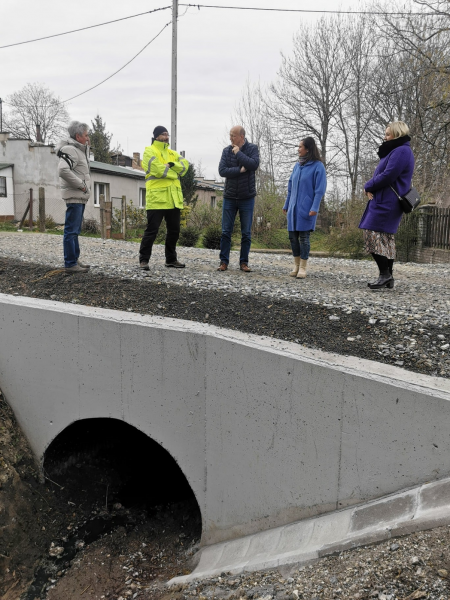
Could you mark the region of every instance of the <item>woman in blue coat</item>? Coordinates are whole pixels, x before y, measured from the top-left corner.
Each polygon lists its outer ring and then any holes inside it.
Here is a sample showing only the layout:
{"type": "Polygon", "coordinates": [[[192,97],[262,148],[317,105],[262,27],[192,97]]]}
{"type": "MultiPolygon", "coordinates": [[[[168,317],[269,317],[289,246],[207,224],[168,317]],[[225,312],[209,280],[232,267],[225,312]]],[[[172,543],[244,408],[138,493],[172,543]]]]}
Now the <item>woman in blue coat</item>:
{"type": "Polygon", "coordinates": [[[414,164],[414,157],[410,145],[409,128],[403,121],[390,122],[386,129],[384,140],[377,152],[380,159],[373,176],[364,186],[365,192],[369,200],[359,226],[364,232],[364,240],[366,252],[372,255],[379,269],[379,277],[377,282],[367,284],[371,289],[394,288],[393,267],[395,256],[395,244],[394,235],[397,231],[403,214],[396,192],[401,196],[407,193],[411,187],[414,164]]]}
{"type": "Polygon", "coordinates": [[[287,197],[282,211],[287,215],[287,226],[294,259],[294,267],[289,276],[300,278],[305,278],[310,249],[310,232],[315,230],[316,221],[320,203],[325,193],[327,184],[325,168],[322,161],[314,139],[311,137],[301,140],[298,149],[299,159],[294,168],[289,180],[287,197]]]}

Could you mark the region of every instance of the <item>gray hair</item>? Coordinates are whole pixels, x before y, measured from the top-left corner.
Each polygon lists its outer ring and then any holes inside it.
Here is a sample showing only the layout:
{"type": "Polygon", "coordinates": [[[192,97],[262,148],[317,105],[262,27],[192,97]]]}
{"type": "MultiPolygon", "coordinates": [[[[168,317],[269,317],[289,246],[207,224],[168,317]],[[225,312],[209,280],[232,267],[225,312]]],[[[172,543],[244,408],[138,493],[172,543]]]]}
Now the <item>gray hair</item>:
{"type": "Polygon", "coordinates": [[[68,130],[70,137],[76,140],[76,136],[77,134],[81,136],[89,129],[88,125],[86,123],[82,123],[78,121],[73,121],[68,125],[68,130]]]}

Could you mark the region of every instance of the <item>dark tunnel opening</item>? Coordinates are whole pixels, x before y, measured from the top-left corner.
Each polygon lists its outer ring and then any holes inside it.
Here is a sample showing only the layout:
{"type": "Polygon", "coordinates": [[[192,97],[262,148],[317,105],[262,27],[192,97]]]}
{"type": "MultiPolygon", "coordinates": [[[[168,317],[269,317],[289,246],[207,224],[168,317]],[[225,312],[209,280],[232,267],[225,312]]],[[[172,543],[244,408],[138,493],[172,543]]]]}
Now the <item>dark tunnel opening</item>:
{"type": "Polygon", "coordinates": [[[200,510],[193,491],[182,471],[172,456],[163,447],[143,433],[132,426],[116,419],[99,418],[84,420],[73,423],[57,436],[47,449],[44,460],[44,472],[45,476],[63,486],[69,492],[85,495],[86,501],[97,502],[99,506],[109,509],[118,503],[129,509],[137,509],[151,512],[157,506],[180,503],[191,506],[196,515],[196,519],[201,519],[200,510]]]}
{"type": "MultiPolygon", "coordinates": [[[[86,565],[95,564],[97,552],[102,556],[96,563],[96,578],[105,568],[103,586],[107,598],[111,593],[128,596],[133,589],[143,589],[155,582],[162,581],[190,572],[192,558],[198,549],[201,535],[201,513],[194,494],[185,476],[172,456],[156,442],[129,424],[113,419],[99,418],[79,421],[69,426],[56,437],[45,453],[43,468],[45,484],[50,500],[46,500],[46,510],[39,515],[44,527],[52,530],[52,545],[34,573],[34,580],[22,600],[48,597],[47,592],[61,578],[78,578],[76,566],[86,556],[86,565]],[[123,582],[123,567],[132,563],[141,562],[123,582]],[[106,558],[110,566],[104,566],[106,558]]],[[[60,591],[55,592],[54,598],[60,598],[60,591]]]]}

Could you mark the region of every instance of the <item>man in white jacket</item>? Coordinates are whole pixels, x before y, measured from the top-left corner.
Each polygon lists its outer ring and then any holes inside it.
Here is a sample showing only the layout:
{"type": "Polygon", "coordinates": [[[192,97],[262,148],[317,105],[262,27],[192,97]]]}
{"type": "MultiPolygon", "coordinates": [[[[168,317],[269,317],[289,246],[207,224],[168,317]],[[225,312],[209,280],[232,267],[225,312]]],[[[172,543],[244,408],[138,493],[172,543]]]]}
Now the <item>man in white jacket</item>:
{"type": "Polygon", "coordinates": [[[90,171],[89,156],[90,152],[88,130],[88,125],[74,120],[68,127],[69,138],[61,141],[56,148],[59,159],[58,170],[63,199],[66,203],[65,227],[63,240],[65,271],[69,273],[84,273],[88,271],[90,265],[83,265],[79,260],[80,251],[78,238],[81,228],[85,206],[90,196],[90,171]]]}

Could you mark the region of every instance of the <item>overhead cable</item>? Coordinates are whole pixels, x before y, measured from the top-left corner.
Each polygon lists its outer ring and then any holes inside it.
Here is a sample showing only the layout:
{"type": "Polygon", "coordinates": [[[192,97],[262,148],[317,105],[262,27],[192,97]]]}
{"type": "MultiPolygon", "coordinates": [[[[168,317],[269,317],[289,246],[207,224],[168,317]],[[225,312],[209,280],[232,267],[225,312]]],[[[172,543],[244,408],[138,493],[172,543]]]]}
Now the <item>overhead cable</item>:
{"type": "Polygon", "coordinates": [[[10,48],[11,47],[35,42],[66,35],[99,27],[111,24],[130,19],[164,10],[171,8],[170,6],[163,7],[129,16],[98,24],[84,27],[77,29],[64,32],[43,37],[33,39],[1,46],[0,45],[0,49],[10,48]]]}
{"type": "MultiPolygon", "coordinates": [[[[109,76],[97,84],[74,96],[62,101],[54,99],[56,100],[49,105],[41,106],[37,108],[45,108],[59,104],[64,104],[87,93],[88,92],[98,87],[113,77],[121,71],[132,62],[154,41],[159,37],[166,27],[167,28],[172,22],[171,20],[163,26],[163,27],[147,44],[128,61],[121,67],[109,76]]],[[[6,104],[19,108],[23,108],[23,106],[19,106],[3,101],[6,104]]]]}
{"type": "Polygon", "coordinates": [[[133,61],[154,41],[158,38],[161,34],[172,22],[171,20],[163,26],[163,27],[145,46],[126,63],[121,67],[109,76],[97,84],[78,94],[61,102],[65,103],[68,102],[98,87],[113,77],[127,66],[133,61]]]}
{"type": "Polygon", "coordinates": [[[282,12],[305,13],[331,14],[362,15],[396,16],[408,16],[412,15],[423,16],[429,16],[437,14],[433,12],[428,13],[420,12],[397,12],[375,11],[356,11],[334,10],[297,9],[270,8],[260,7],[230,6],[209,5],[197,4],[188,4],[180,3],[179,6],[185,6],[195,8],[231,9],[236,10],[259,11],[282,12]]]}

